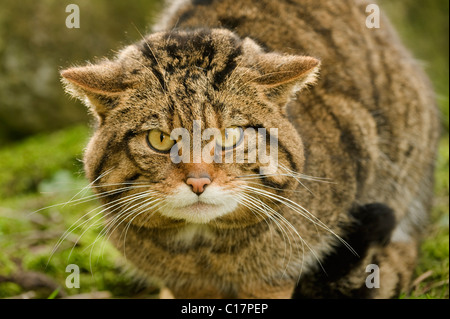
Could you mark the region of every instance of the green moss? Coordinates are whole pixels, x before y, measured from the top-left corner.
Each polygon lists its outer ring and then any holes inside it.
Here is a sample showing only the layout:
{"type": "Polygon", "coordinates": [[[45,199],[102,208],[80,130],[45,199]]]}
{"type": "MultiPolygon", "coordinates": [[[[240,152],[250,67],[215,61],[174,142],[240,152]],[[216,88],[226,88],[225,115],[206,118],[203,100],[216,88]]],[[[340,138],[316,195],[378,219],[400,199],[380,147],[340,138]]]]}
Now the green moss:
{"type": "Polygon", "coordinates": [[[89,129],[85,126],[77,126],[72,128],[46,135],[37,135],[17,144],[10,145],[0,150],[0,167],[8,169],[0,169],[0,199],[29,193],[36,192],[40,183],[46,179],[51,179],[54,174],[62,170],[67,170],[76,174],[81,174],[82,170],[81,160],[83,151],[89,135],[89,129]]]}
{"type": "Polygon", "coordinates": [[[0,298],[4,298],[18,295],[23,292],[22,288],[18,285],[12,282],[3,282],[5,283],[0,283],[0,298]]]}

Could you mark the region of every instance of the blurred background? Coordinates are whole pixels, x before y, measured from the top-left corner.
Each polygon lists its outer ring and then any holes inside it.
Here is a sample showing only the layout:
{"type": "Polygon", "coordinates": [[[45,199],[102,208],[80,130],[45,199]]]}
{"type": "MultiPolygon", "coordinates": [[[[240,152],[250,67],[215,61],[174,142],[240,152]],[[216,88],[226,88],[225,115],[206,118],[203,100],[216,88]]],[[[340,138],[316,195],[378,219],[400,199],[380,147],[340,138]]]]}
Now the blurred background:
{"type": "MultiPolygon", "coordinates": [[[[81,224],[78,220],[86,211],[95,209],[95,201],[85,201],[74,195],[87,184],[83,177],[81,161],[82,152],[90,133],[89,124],[91,120],[84,106],[64,93],[59,77],[59,71],[63,68],[106,56],[111,58],[116,50],[140,39],[141,35],[146,33],[162,7],[162,0],[107,1],[3,0],[0,15],[0,298],[14,297],[47,298],[74,296],[97,297],[126,296],[153,296],[158,288],[142,288],[131,276],[124,274],[117,253],[107,243],[91,246],[97,238],[98,230],[94,227],[73,229],[57,248],[58,241],[71,226],[81,224]],[[69,261],[80,265],[83,285],[79,288],[69,289],[64,285],[66,276],[65,267],[69,261]],[[76,3],[80,9],[80,29],[66,27],[66,5],[76,3]],[[57,206],[73,197],[73,202],[57,206]],[[29,214],[43,207],[48,209],[29,214]]],[[[448,225],[449,187],[448,183],[449,79],[449,1],[445,0],[383,0],[378,2],[390,18],[406,45],[422,63],[434,85],[440,109],[443,129],[436,174],[435,199],[429,238],[423,244],[421,261],[417,268],[415,285],[405,298],[448,298],[448,225]]]]}
{"type": "Polygon", "coordinates": [[[23,1],[3,0],[0,15],[0,97],[0,145],[16,141],[33,134],[52,131],[66,127],[72,124],[86,122],[87,118],[86,110],[73,100],[67,99],[59,82],[59,70],[76,63],[81,65],[87,60],[92,61],[95,57],[112,56],[114,49],[118,49],[139,39],[139,32],[145,34],[160,5],[160,1],[137,0],[129,1],[107,1],[103,0],[74,2],[80,7],[81,28],[67,28],[65,24],[66,17],[70,14],[65,12],[66,6],[75,1],[61,1],[47,0],[37,1],[27,0],[23,1]]]}

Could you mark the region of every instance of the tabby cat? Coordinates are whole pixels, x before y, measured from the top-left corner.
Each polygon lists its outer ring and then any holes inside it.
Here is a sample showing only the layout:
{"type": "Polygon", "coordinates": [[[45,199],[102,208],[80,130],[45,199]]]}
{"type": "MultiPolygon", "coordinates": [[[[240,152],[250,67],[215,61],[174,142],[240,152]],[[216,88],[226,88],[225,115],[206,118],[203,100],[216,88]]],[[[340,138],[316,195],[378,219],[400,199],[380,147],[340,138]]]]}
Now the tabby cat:
{"type": "Polygon", "coordinates": [[[104,207],[105,234],[138,270],[168,288],[176,298],[392,298],[407,290],[418,254],[418,245],[432,200],[433,165],[439,132],[436,104],[427,77],[401,43],[382,13],[380,28],[366,28],[366,0],[178,0],[170,3],[150,35],[120,51],[115,58],[84,66],[68,68],[61,73],[68,92],[88,105],[98,124],[84,155],[85,172],[104,207]],[[179,139],[171,133],[181,127],[194,142],[196,125],[203,132],[210,127],[220,130],[220,136],[196,140],[203,148],[208,144],[218,160],[208,161],[179,145],[179,139]],[[256,138],[258,147],[269,149],[269,138],[277,143],[276,164],[268,173],[259,159],[250,162],[251,140],[256,138]],[[188,154],[188,161],[174,161],[173,154],[188,154]],[[236,160],[238,149],[244,152],[244,162],[236,160]],[[228,155],[233,161],[219,161],[228,155]],[[251,137],[249,127],[258,132],[251,137]]]}

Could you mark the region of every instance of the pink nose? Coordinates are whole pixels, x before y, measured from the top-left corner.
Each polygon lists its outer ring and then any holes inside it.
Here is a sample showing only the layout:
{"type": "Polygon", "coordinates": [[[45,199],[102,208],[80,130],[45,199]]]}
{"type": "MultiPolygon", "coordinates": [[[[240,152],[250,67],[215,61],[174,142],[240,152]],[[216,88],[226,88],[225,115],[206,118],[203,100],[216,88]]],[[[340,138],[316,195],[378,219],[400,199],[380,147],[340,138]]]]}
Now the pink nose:
{"type": "Polygon", "coordinates": [[[192,188],[193,192],[199,195],[203,192],[206,186],[211,183],[211,182],[210,178],[206,177],[196,178],[191,177],[186,180],[186,184],[190,185],[192,188]]]}

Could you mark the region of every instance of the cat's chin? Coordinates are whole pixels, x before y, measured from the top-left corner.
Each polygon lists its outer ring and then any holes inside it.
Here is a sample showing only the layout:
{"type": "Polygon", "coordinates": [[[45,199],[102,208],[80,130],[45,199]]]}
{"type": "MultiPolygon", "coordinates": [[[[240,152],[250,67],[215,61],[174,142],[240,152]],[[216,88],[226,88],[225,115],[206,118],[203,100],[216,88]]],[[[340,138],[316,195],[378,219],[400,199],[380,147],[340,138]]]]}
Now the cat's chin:
{"type": "Polygon", "coordinates": [[[205,224],[234,210],[230,210],[225,207],[221,205],[215,205],[199,203],[191,205],[181,208],[172,208],[169,210],[164,210],[161,214],[166,217],[172,218],[178,220],[184,220],[189,223],[200,224],[205,224]]]}
{"type": "Polygon", "coordinates": [[[179,220],[184,220],[189,223],[202,224],[208,223],[217,218],[230,213],[236,210],[239,205],[230,192],[225,190],[221,187],[213,185],[208,186],[204,192],[199,196],[192,192],[189,187],[182,185],[171,195],[166,198],[169,204],[163,207],[159,211],[160,214],[166,217],[179,220]]]}

